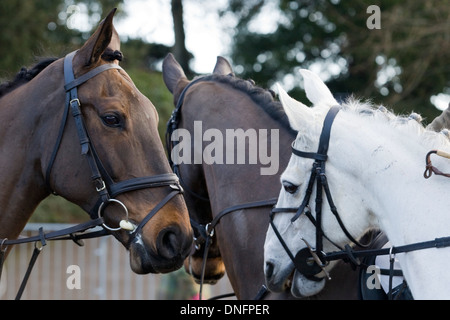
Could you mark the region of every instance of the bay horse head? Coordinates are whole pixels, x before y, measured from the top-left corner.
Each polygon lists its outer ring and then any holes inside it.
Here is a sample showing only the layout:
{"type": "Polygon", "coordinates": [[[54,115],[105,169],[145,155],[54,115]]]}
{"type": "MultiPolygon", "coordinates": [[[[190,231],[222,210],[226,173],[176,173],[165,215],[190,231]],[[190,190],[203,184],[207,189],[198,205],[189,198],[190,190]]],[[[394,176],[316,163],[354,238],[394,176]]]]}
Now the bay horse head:
{"type": "Polygon", "coordinates": [[[2,187],[0,191],[0,238],[16,238],[40,201],[53,192],[80,206],[94,218],[103,218],[103,225],[130,251],[130,266],[135,273],[164,273],[180,268],[191,247],[192,235],[187,209],[176,177],[171,171],[157,129],[158,115],[154,106],[136,87],[130,77],[118,64],[122,57],[119,37],[113,25],[114,9],[101,23],[95,32],[80,49],[46,66],[32,79],[21,84],[0,96],[0,119],[4,124],[0,129],[0,162],[2,187]]]}
{"type": "MultiPolygon", "coordinates": [[[[216,235],[212,235],[212,241],[207,252],[207,256],[204,258],[206,234],[203,227],[213,220],[213,216],[208,196],[207,186],[203,172],[202,164],[193,164],[191,165],[180,165],[174,166],[174,171],[181,177],[185,191],[184,195],[194,229],[196,245],[196,251],[185,260],[185,270],[192,275],[196,282],[200,282],[202,277],[202,270],[204,267],[203,283],[214,284],[225,275],[225,266],[220,251],[216,235]],[[195,225],[201,226],[196,229],[195,225]]],[[[181,66],[175,59],[172,54],[168,54],[163,63],[163,78],[166,85],[169,90],[173,95],[173,100],[175,105],[183,103],[181,95],[184,89],[190,85],[193,81],[188,80],[181,66]]],[[[231,67],[225,59],[219,57],[213,74],[227,74],[232,73],[231,67]]],[[[165,141],[168,147],[169,157],[171,153],[171,141],[165,141]]],[[[180,128],[185,128],[184,124],[180,122],[180,128]]]]}

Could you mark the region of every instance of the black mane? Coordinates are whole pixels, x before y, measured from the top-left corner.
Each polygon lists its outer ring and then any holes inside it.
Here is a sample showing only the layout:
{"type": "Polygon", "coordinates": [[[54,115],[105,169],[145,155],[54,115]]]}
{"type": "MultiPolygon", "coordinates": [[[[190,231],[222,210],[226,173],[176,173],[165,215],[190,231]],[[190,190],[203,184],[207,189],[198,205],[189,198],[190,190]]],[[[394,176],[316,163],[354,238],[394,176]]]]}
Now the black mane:
{"type": "Polygon", "coordinates": [[[281,123],[295,138],[296,132],[290,126],[289,121],[280,102],[273,99],[275,94],[273,91],[264,89],[255,85],[254,80],[246,80],[235,77],[231,75],[226,76],[213,74],[212,75],[206,76],[205,79],[227,84],[249,95],[252,100],[259,106],[273,119],[281,123]]]}
{"type": "MultiPolygon", "coordinates": [[[[18,87],[30,81],[35,77],[43,70],[47,67],[59,58],[50,57],[52,58],[45,58],[41,60],[35,65],[30,69],[23,67],[21,69],[16,75],[12,81],[7,81],[0,84],[0,98],[18,87]]],[[[114,51],[108,48],[105,51],[102,56],[102,59],[109,62],[116,60],[122,61],[123,57],[122,53],[118,50],[114,51]]]]}
{"type": "Polygon", "coordinates": [[[39,73],[52,63],[58,59],[56,58],[45,58],[37,63],[37,64],[30,69],[23,67],[21,69],[16,75],[12,81],[8,81],[0,84],[0,97],[1,97],[12,91],[18,87],[28,82],[38,75],[39,73]]]}

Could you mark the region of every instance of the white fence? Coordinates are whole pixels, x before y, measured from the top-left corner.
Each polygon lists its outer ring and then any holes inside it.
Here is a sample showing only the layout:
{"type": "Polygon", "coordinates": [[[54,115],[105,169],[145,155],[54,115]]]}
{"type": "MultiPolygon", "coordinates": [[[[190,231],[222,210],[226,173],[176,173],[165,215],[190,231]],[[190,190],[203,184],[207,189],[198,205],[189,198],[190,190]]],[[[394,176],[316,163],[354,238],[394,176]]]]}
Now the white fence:
{"type": "MultiPolygon", "coordinates": [[[[190,299],[198,292],[199,286],[194,284],[183,268],[176,272],[162,275],[158,274],[138,275],[132,272],[129,263],[129,255],[123,246],[112,236],[84,240],[85,245],[80,247],[70,240],[58,241],[48,241],[38,258],[21,299],[44,300],[82,299],[86,300],[119,299],[145,300],[174,298],[179,299],[190,299]],[[79,276],[79,288],[74,287],[74,276],[79,276]]],[[[7,258],[4,266],[0,286],[0,299],[14,299],[19,288],[29,263],[35,243],[15,245],[7,258]]],[[[232,292],[229,282],[225,275],[215,286],[206,285],[203,291],[204,298],[232,292]]],[[[45,232],[57,230],[71,226],[67,224],[28,224],[22,235],[26,236],[35,235],[39,227],[43,227],[45,232]]]]}

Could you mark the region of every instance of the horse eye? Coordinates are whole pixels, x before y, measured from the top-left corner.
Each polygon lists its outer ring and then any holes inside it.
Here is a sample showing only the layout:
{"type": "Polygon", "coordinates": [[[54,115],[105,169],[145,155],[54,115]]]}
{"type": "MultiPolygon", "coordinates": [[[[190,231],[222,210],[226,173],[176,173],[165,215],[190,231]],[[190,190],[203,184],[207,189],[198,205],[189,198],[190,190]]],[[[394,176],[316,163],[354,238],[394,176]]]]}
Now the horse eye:
{"type": "Polygon", "coordinates": [[[289,182],[285,181],[284,183],[283,181],[283,187],[285,191],[291,194],[293,194],[297,191],[299,186],[293,184],[289,182]]]}
{"type": "Polygon", "coordinates": [[[116,115],[109,114],[102,117],[102,121],[103,121],[105,125],[112,127],[117,127],[121,126],[122,122],[120,117],[116,115]]]}

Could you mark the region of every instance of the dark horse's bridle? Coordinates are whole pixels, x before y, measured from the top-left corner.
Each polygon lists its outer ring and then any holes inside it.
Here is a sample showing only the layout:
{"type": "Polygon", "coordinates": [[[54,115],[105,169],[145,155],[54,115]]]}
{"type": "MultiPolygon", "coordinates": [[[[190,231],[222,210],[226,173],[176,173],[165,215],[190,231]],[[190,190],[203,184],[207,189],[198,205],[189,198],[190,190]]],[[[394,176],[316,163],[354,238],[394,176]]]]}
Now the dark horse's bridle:
{"type": "MultiPolygon", "coordinates": [[[[389,286],[389,298],[392,298],[392,278],[394,275],[394,258],[395,254],[431,248],[441,248],[450,246],[450,237],[435,238],[434,240],[427,241],[381,249],[369,249],[373,243],[363,244],[357,241],[349,232],[346,228],[340,217],[337,209],[333,201],[326,177],[325,164],[326,163],[332,124],[341,107],[339,106],[332,106],[328,112],[324,120],[321,134],[319,140],[318,152],[306,152],[295,149],[292,143],[292,153],[297,156],[316,160],[313,164],[310,177],[304,199],[298,208],[273,208],[270,217],[270,222],[275,234],[293,263],[295,268],[308,279],[314,281],[323,281],[316,275],[323,271],[326,276],[330,278],[325,268],[330,261],[342,259],[346,262],[350,262],[355,266],[361,266],[361,261],[357,258],[362,257],[382,255],[389,255],[390,259],[390,268],[388,273],[390,277],[389,286]],[[274,223],[274,215],[281,212],[291,212],[295,214],[291,220],[292,223],[299,218],[303,212],[316,228],[316,248],[313,248],[306,240],[302,239],[305,243],[306,247],[300,250],[295,256],[288,247],[274,223]],[[348,243],[343,249],[337,245],[326,236],[322,228],[322,215],[323,193],[325,193],[331,211],[337,220],[340,227],[349,240],[364,250],[355,251],[348,243]],[[315,219],[309,210],[309,205],[312,192],[316,182],[316,194],[315,219]],[[326,253],[323,250],[323,238],[325,238],[341,251],[326,253]]],[[[432,150],[427,156],[427,168],[432,165],[429,159],[430,153],[440,153],[432,150]]],[[[440,152],[441,155],[446,153],[440,152]]]]}
{"type": "Polygon", "coordinates": [[[81,148],[81,154],[85,156],[91,169],[91,178],[100,198],[95,205],[89,212],[91,220],[74,226],[45,234],[42,228],[39,229],[39,234],[31,237],[15,239],[0,239],[0,278],[7,246],[31,242],[36,242],[35,249],[25,276],[16,298],[20,299],[29,276],[39,253],[46,244],[46,240],[72,240],[79,245],[83,245],[81,240],[110,234],[111,231],[117,231],[123,229],[129,232],[128,247],[140,233],[146,224],[161,208],[177,195],[183,192],[177,176],[172,173],[168,173],[130,179],[118,182],[114,182],[102,164],[89,137],[80,109],[81,103],[78,97],[77,88],[88,80],[109,69],[122,69],[118,64],[106,64],[99,66],[77,78],[74,77],[72,61],[77,51],[73,51],[64,57],[64,72],[66,97],[63,115],[56,142],[47,167],[45,177],[45,182],[48,189],[55,194],[50,185],[50,174],[58,152],[66,126],[68,115],[70,110],[74,119],[81,148]],[[163,187],[169,186],[172,191],[161,200],[141,221],[136,227],[128,219],[128,210],[124,203],[114,198],[123,193],[148,188],[163,187]],[[122,207],[126,215],[126,219],[122,220],[118,228],[107,226],[102,215],[105,208],[112,203],[116,203],[122,207]],[[83,234],[77,234],[98,226],[102,226],[104,230],[83,234]]]}
{"type": "MultiPolygon", "coordinates": [[[[240,210],[264,207],[270,207],[276,204],[276,198],[271,199],[244,203],[232,206],[224,209],[217,214],[211,222],[203,224],[190,217],[191,224],[194,231],[194,241],[196,250],[199,250],[201,245],[204,244],[202,272],[200,282],[200,290],[199,295],[201,300],[202,294],[202,288],[208,253],[215,232],[215,228],[222,218],[229,214],[240,210]]],[[[175,145],[171,138],[173,133],[178,127],[181,117],[181,109],[183,105],[185,95],[189,89],[195,84],[206,81],[210,81],[214,75],[210,75],[197,78],[189,83],[181,92],[176,105],[167,124],[166,135],[166,146],[170,164],[175,174],[179,177],[181,186],[190,194],[201,201],[210,202],[209,198],[201,195],[187,187],[183,182],[178,163],[174,163],[171,158],[171,152],[175,145]]],[[[267,287],[263,284],[261,288],[254,298],[256,301],[264,298],[268,292],[267,287]]],[[[213,299],[223,298],[235,294],[226,294],[213,299]]],[[[232,76],[232,73],[227,76],[232,76]]]]}

